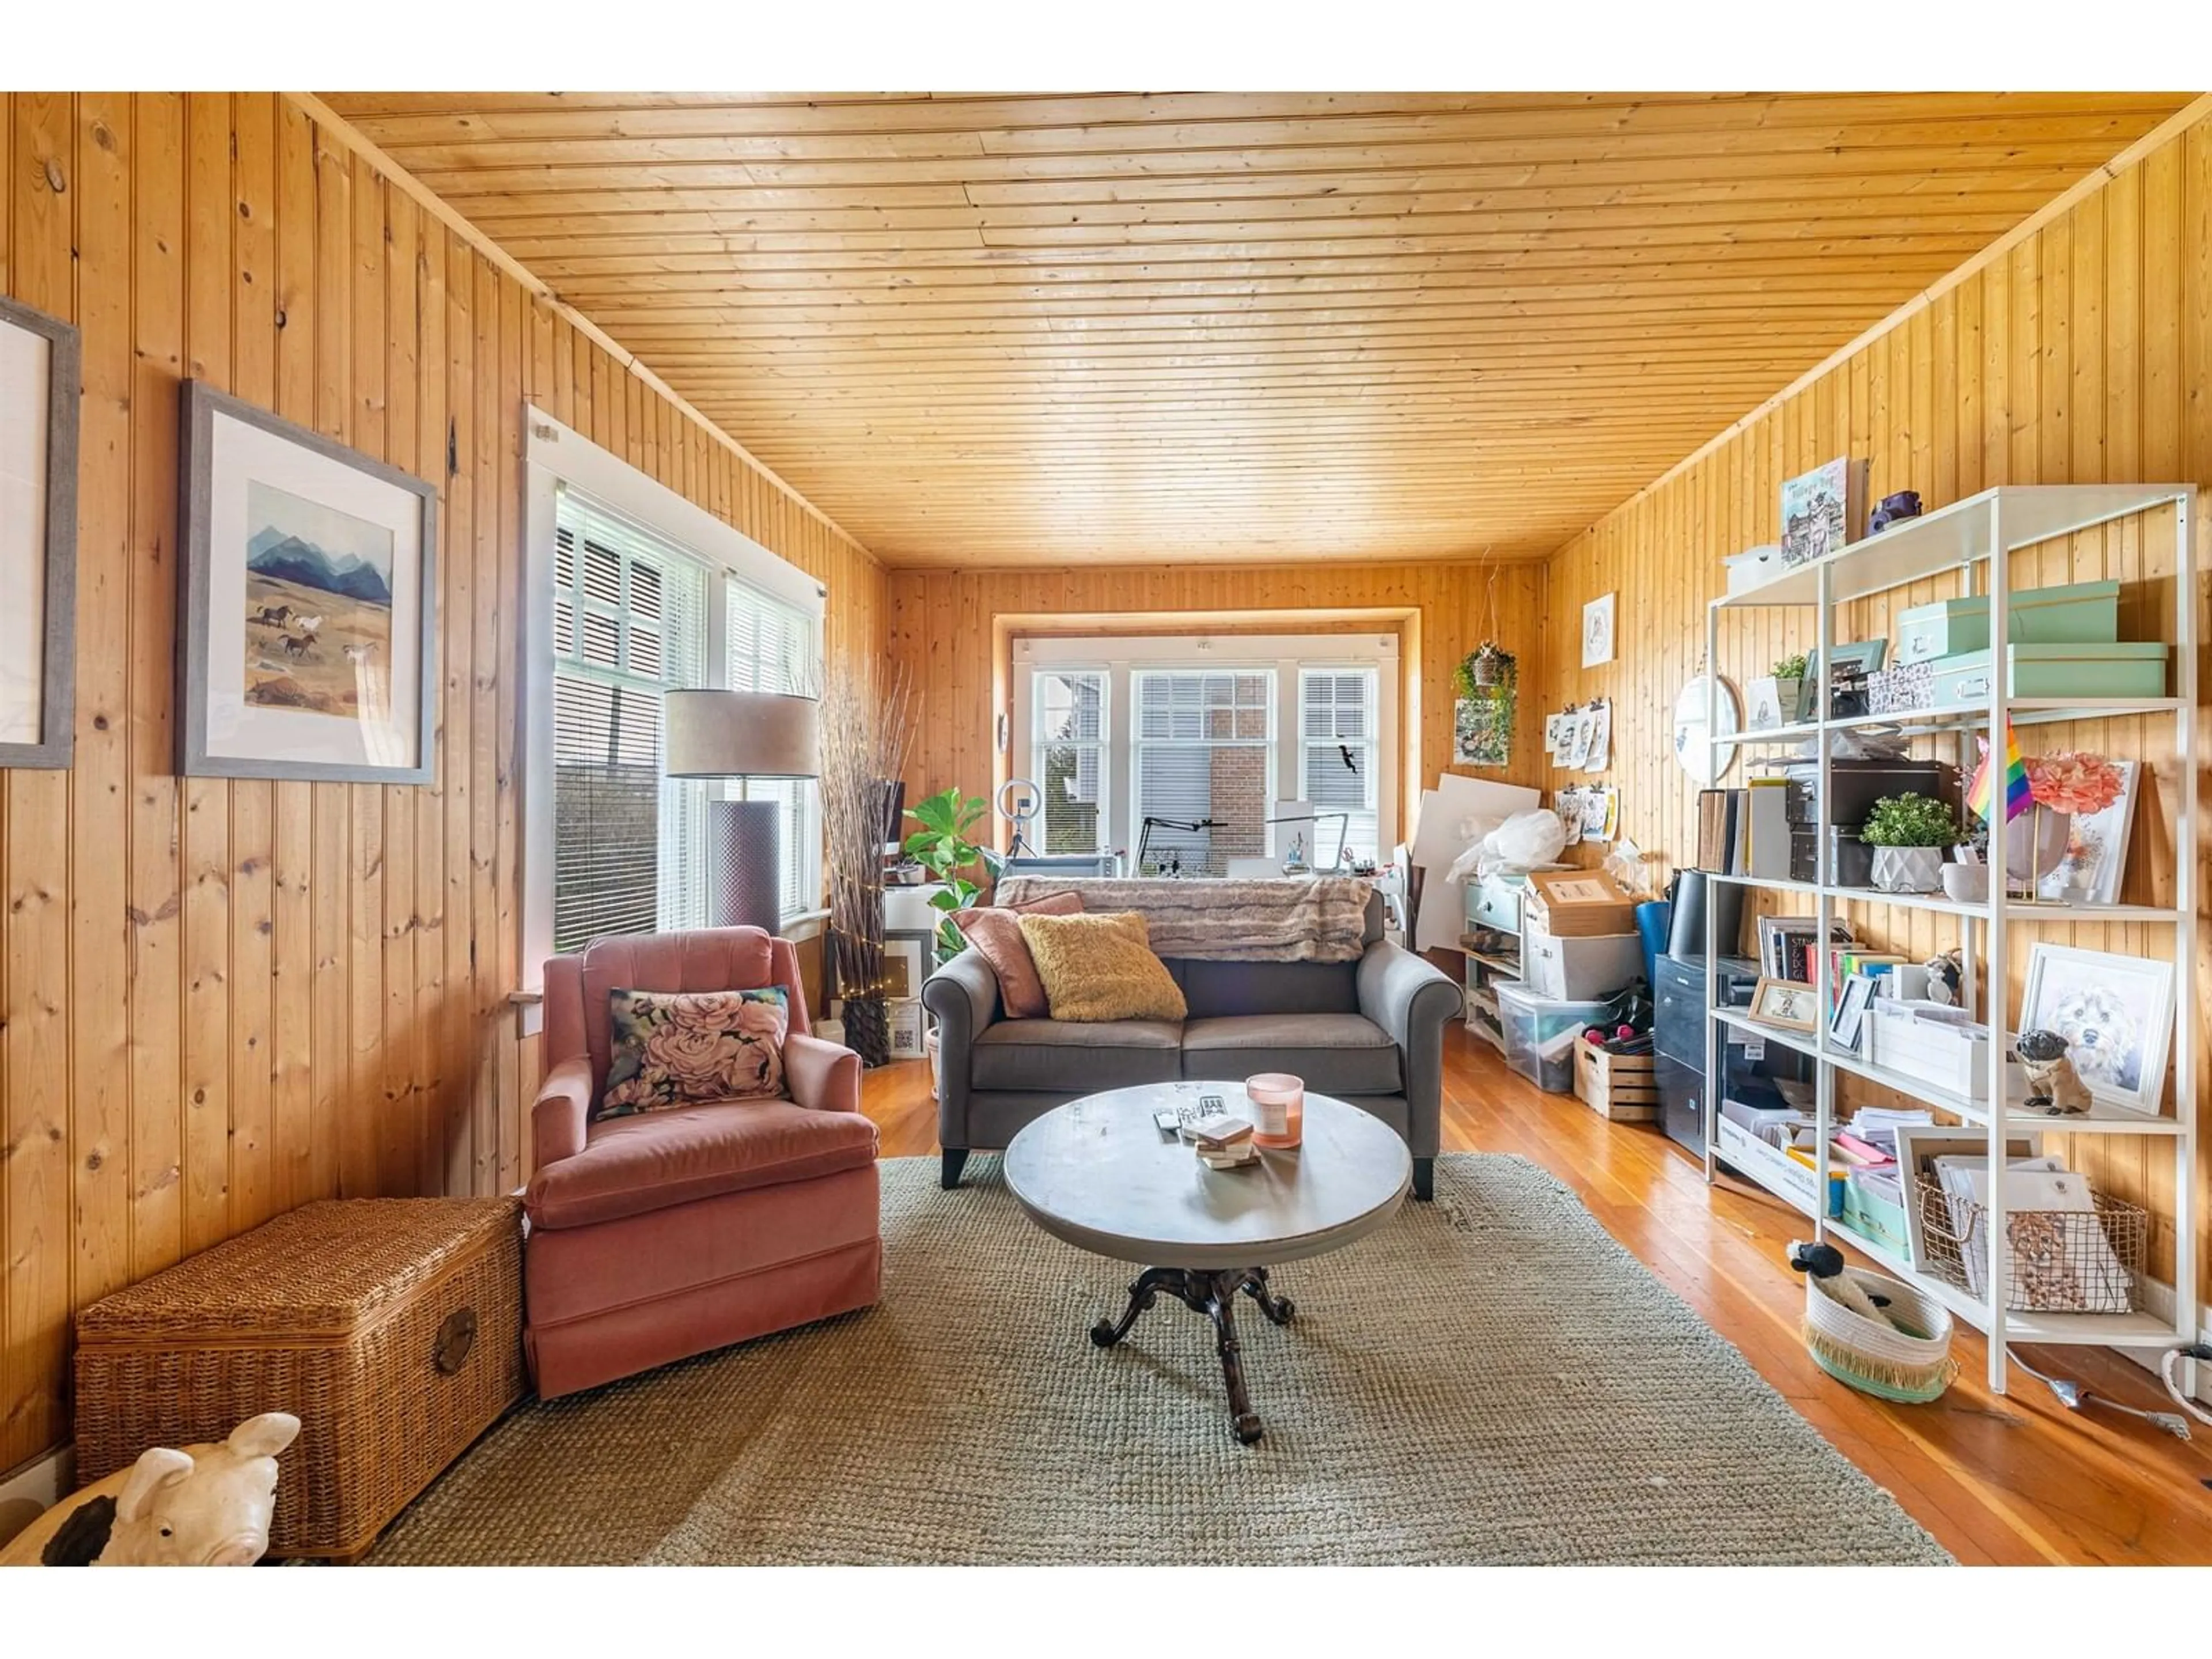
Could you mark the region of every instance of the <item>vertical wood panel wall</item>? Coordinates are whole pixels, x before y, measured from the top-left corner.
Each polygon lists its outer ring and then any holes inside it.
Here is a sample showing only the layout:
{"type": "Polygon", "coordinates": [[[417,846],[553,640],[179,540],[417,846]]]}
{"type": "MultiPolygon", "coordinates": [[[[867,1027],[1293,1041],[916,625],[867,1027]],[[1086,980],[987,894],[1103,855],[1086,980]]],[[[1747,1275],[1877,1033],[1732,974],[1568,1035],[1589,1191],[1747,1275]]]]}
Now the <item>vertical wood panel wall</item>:
{"type": "Polygon", "coordinates": [[[1543,783],[1540,659],[1547,638],[1545,568],[1526,562],[1481,565],[1463,563],[1035,568],[989,571],[902,570],[890,575],[890,650],[912,675],[918,729],[908,771],[909,797],[956,785],[972,794],[989,792],[994,780],[993,726],[995,707],[991,646],[997,618],[1169,612],[1231,616],[1249,611],[1306,612],[1318,623],[1332,611],[1397,609],[1416,617],[1422,787],[1444,769],[1536,787],[1543,783]],[[1518,657],[1522,691],[1511,768],[1481,773],[1451,766],[1452,665],[1493,635],[1518,657]]]}
{"type": "MultiPolygon", "coordinates": [[[[1721,556],[1778,538],[1780,482],[1842,453],[1871,459],[1871,497],[1911,488],[1933,507],[1999,483],[2179,480],[2212,488],[2212,123],[2198,122],[1705,455],[1560,550],[1551,567],[1554,614],[1571,618],[1590,596],[1621,593],[1617,661],[1588,672],[1566,653],[1549,657],[1548,699],[1613,697],[1615,766],[1628,835],[1666,864],[1694,860],[1694,790],[1670,755],[1671,705],[1703,655],[1705,602],[1723,586],[1721,556]]],[[[2124,580],[2123,638],[2169,639],[2175,581],[2187,582],[2206,638],[2203,526],[2194,560],[2174,550],[2169,526],[2136,525],[2050,545],[2015,576],[2015,586],[2109,577],[2124,580]]],[[[2176,860],[2194,857],[2206,893],[2212,857],[2172,842],[2178,791],[2205,783],[2179,775],[2168,720],[2142,720],[2024,729],[2027,753],[2084,748],[2148,762],[2123,899],[2171,903],[2176,860]]],[[[2172,1158],[2149,1137],[2074,1137],[2070,1156],[2102,1186],[2149,1205],[2162,1218],[2154,1255],[2170,1272],[2172,1158]]],[[[1724,670],[1739,683],[1814,641],[1812,612],[1752,612],[1723,647],[1724,670]]],[[[2155,956],[2175,948],[2174,927],[2077,926],[2015,930],[2014,989],[2032,939],[2155,956]]],[[[1948,918],[1863,905],[1855,919],[1917,958],[1958,942],[1948,918]]],[[[1864,605],[1844,638],[1893,635],[1895,611],[1956,591],[1929,585],[1864,605]]],[[[2179,941],[2207,959],[2207,927],[2179,941]]]]}
{"type": "Polygon", "coordinates": [[[72,770],[0,774],[0,1471],[66,1438],[67,1333],[76,1307],[314,1196],[504,1190],[525,1177],[536,1041],[516,1041],[507,995],[519,981],[515,656],[523,404],[540,405],[825,582],[832,656],[884,648],[884,574],[872,557],[698,425],[284,99],[266,94],[0,94],[0,293],[77,325],[84,343],[76,756],[72,770]],[[171,708],[175,640],[178,383],[196,375],[441,486],[438,777],[425,788],[177,778],[171,708]]]}

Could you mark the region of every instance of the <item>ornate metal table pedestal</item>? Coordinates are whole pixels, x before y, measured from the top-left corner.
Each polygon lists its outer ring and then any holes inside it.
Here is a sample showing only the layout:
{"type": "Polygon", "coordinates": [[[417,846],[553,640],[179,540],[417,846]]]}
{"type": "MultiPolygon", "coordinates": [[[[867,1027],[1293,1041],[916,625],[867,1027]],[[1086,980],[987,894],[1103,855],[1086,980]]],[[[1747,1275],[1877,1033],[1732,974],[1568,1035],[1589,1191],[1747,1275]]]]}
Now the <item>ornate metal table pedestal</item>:
{"type": "Polygon", "coordinates": [[[1237,1438],[1248,1445],[1260,1439],[1264,1430],[1261,1420],[1250,1407],[1234,1322],[1235,1297],[1240,1291],[1250,1296],[1267,1318],[1278,1327],[1286,1325],[1296,1312],[1293,1302],[1271,1293],[1265,1267],[1215,1270],[1156,1267],[1146,1268],[1130,1287],[1128,1304],[1118,1322],[1100,1321],[1090,1332],[1091,1340],[1102,1348],[1113,1346],[1125,1337],[1139,1315],[1152,1308],[1158,1292],[1166,1292],[1210,1319],[1214,1328],[1237,1438]]]}

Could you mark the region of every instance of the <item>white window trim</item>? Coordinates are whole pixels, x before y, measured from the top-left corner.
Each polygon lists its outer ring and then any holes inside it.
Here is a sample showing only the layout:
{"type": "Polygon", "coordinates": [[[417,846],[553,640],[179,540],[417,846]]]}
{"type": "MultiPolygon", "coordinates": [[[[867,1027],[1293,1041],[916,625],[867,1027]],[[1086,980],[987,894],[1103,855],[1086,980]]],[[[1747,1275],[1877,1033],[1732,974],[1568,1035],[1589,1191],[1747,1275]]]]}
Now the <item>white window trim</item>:
{"type": "MultiPolygon", "coordinates": [[[[1278,781],[1303,779],[1298,671],[1303,668],[1376,668],[1377,692],[1376,757],[1379,853],[1401,840],[1399,775],[1403,743],[1400,730],[1399,640],[1395,635],[1280,635],[1102,636],[1024,635],[1014,641],[1012,732],[1025,734],[1014,760],[1017,776],[1033,769],[1036,745],[1030,670],[1086,669],[1108,674],[1107,849],[1125,848],[1133,854],[1139,827],[1128,820],[1133,805],[1133,672],[1137,670],[1217,670],[1231,665],[1270,666],[1277,672],[1272,774],[1278,781]]],[[[1281,832],[1271,831],[1271,848],[1281,832]]]]}
{"type": "MultiPolygon", "coordinates": [[[[517,1001],[526,1036],[539,1029],[544,962],[552,954],[555,744],[553,718],[555,532],[558,489],[565,483],[718,570],[728,573],[799,611],[812,624],[816,657],[820,659],[826,590],[815,578],[533,405],[527,409],[524,477],[521,627],[518,641],[520,769],[521,963],[517,1001]]],[[[705,668],[708,686],[720,686],[726,677],[721,584],[709,580],[705,668]]]]}

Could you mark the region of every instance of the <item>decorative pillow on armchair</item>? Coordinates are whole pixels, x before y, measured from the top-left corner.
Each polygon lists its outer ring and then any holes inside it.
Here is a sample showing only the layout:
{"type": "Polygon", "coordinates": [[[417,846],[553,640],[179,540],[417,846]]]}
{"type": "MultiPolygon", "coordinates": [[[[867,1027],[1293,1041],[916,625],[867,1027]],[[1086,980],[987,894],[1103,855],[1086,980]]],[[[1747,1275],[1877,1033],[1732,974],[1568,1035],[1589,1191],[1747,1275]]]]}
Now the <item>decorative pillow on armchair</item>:
{"type": "Polygon", "coordinates": [[[1045,1018],[1049,1003],[1030,948],[1018,926],[1020,915],[1065,915],[1082,913],[1085,905],[1079,894],[1066,893],[1050,896],[1021,905],[969,908],[953,912],[951,919],[963,936],[992,968],[998,980],[1006,1016],[1009,1018],[1045,1018]]]}
{"type": "Polygon", "coordinates": [[[790,1022],[787,993],[781,986],[760,988],[680,994],[617,988],[609,994],[611,1053],[608,1076],[597,1115],[605,1118],[732,1099],[776,1099],[785,1097],[783,1047],[790,1022]]]}
{"type": "Polygon", "coordinates": [[[1131,1019],[1183,1020],[1187,1012],[1185,997],[1167,968],[1150,947],[1147,926],[1141,913],[1054,915],[1025,915],[1019,919],[1020,930],[1031,951],[1054,1020],[1088,1023],[1131,1019]]]}

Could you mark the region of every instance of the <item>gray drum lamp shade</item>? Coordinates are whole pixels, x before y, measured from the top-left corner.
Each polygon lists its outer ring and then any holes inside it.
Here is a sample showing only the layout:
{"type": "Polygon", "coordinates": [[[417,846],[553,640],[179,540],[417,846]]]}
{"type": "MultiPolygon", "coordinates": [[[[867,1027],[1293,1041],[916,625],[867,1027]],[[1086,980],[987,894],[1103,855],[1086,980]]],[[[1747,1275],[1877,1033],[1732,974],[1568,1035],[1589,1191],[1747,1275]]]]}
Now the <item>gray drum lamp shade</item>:
{"type": "Polygon", "coordinates": [[[663,772],[668,777],[738,777],[763,780],[816,778],[819,770],[818,702],[812,698],[780,694],[714,690],[685,690],[664,692],[663,772]]]}

